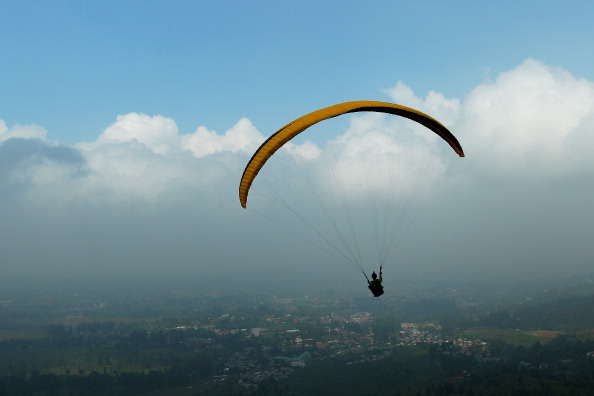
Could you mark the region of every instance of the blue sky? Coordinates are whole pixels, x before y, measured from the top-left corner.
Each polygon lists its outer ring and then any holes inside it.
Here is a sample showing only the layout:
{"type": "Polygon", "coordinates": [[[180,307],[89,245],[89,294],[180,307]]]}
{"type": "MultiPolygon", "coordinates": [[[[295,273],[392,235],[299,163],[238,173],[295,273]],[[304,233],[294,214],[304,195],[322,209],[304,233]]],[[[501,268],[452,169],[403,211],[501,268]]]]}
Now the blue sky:
{"type": "Polygon", "coordinates": [[[590,2],[545,2],[536,1],[502,2],[296,1],[125,1],[1,1],[0,6],[0,46],[2,53],[0,88],[4,94],[0,100],[1,116],[10,124],[40,124],[48,130],[50,139],[71,143],[93,139],[120,114],[135,112],[164,115],[175,119],[183,133],[192,132],[199,124],[222,132],[242,117],[249,117],[263,131],[272,131],[292,116],[336,102],[361,99],[387,99],[380,91],[402,80],[421,95],[431,90],[461,98],[475,85],[530,58],[569,69],[577,76],[594,79],[592,66],[594,5],[590,2]]]}
{"type": "MultiPolygon", "coordinates": [[[[591,243],[594,161],[590,149],[594,143],[594,3],[585,1],[503,1],[499,2],[447,1],[317,1],[0,1],[0,244],[2,273],[10,276],[37,275],[71,276],[111,274],[187,274],[277,271],[280,256],[290,269],[296,264],[335,273],[340,264],[248,211],[240,208],[236,189],[244,166],[260,143],[282,125],[313,110],[349,100],[383,100],[414,107],[442,121],[460,140],[468,156],[457,164],[397,250],[393,274],[409,270],[458,276],[529,275],[558,276],[560,269],[578,274],[590,271],[594,260],[591,243]]],[[[300,156],[314,161],[314,174],[322,179],[330,145],[338,161],[352,157],[353,149],[371,144],[370,150],[414,146],[413,141],[391,141],[395,129],[410,137],[423,132],[404,122],[361,114],[305,136],[278,158],[284,162],[300,156]]],[[[359,280],[356,273],[346,272],[345,278],[359,280]]]]}

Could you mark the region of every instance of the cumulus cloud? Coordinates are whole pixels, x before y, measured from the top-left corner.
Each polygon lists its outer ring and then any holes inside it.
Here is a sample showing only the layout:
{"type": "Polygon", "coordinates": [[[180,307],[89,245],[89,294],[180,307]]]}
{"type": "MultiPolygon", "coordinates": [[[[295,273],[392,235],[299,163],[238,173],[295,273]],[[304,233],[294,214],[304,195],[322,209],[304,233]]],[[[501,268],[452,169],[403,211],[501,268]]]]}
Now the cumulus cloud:
{"type": "Polygon", "coordinates": [[[43,140],[46,138],[47,132],[45,129],[40,126],[36,125],[15,125],[11,128],[8,127],[5,121],[0,119],[0,143],[6,140],[13,138],[35,139],[39,139],[43,140]]]}
{"type": "Polygon", "coordinates": [[[177,125],[173,119],[159,115],[150,116],[146,114],[134,113],[117,116],[117,121],[105,129],[94,143],[84,143],[77,145],[81,148],[89,150],[99,146],[124,143],[135,144],[140,144],[156,154],[165,155],[186,151],[190,151],[194,156],[199,158],[212,154],[224,152],[251,152],[265,139],[248,118],[243,118],[222,135],[203,126],[198,127],[194,133],[180,135],[177,125]]]}
{"type": "Polygon", "coordinates": [[[223,135],[219,135],[214,131],[210,131],[204,127],[200,127],[192,134],[182,136],[182,147],[187,150],[191,151],[196,157],[203,157],[207,155],[221,152],[244,153],[251,153],[264,141],[264,137],[255,127],[249,119],[243,118],[223,135]]]}
{"type": "Polygon", "coordinates": [[[585,79],[576,77],[566,70],[546,65],[534,59],[528,59],[514,69],[500,74],[492,81],[487,80],[473,89],[463,101],[446,97],[442,94],[431,91],[424,97],[417,96],[410,87],[401,82],[390,88],[384,90],[395,102],[419,109],[433,116],[449,127],[461,142],[467,156],[466,161],[478,176],[521,177],[538,175],[541,179],[555,178],[594,168],[594,159],[588,150],[594,140],[594,83],[585,79]]]}
{"type": "Polygon", "coordinates": [[[512,176],[535,175],[546,178],[552,175],[565,175],[581,167],[593,168],[594,158],[584,148],[584,144],[592,141],[592,131],[594,127],[594,83],[574,76],[566,70],[547,66],[531,58],[513,70],[500,74],[495,80],[481,84],[471,91],[465,101],[460,122],[456,124],[462,134],[464,145],[474,166],[487,173],[512,176]]]}
{"type": "Polygon", "coordinates": [[[171,199],[170,192],[193,189],[211,191],[233,172],[237,172],[238,160],[232,156],[238,153],[246,154],[256,149],[264,138],[248,119],[241,119],[222,135],[201,126],[193,133],[181,134],[174,120],[160,115],[151,116],[138,113],[131,113],[117,116],[117,121],[104,130],[95,142],[76,144],[93,172],[86,187],[91,196],[99,196],[105,199],[106,191],[110,191],[109,197],[116,200],[126,197],[147,201],[153,201],[158,198],[171,199]]]}
{"type": "Polygon", "coordinates": [[[176,144],[176,140],[178,136],[178,128],[175,122],[171,119],[160,115],[152,116],[136,113],[130,113],[125,115],[121,115],[117,117],[117,121],[105,129],[98,139],[96,144],[100,145],[129,142],[138,142],[157,154],[168,154],[176,144]]]}

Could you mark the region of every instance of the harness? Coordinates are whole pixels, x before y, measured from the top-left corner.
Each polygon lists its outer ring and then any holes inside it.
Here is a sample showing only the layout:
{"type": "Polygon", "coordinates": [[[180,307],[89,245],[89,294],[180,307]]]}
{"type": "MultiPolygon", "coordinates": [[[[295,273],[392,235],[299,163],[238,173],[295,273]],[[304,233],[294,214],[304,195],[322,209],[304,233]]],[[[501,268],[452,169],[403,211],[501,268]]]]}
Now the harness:
{"type": "MultiPolygon", "coordinates": [[[[365,277],[368,282],[368,287],[375,297],[379,297],[380,296],[384,293],[383,286],[378,278],[370,281],[364,271],[362,271],[365,277]]],[[[382,271],[382,266],[380,266],[380,275],[382,271]]]]}

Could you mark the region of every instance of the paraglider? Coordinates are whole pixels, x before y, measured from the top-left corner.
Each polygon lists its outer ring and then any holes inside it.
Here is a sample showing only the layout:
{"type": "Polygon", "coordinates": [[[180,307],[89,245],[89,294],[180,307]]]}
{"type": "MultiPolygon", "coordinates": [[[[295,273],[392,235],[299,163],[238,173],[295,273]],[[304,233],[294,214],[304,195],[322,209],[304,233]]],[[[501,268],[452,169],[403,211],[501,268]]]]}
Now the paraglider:
{"type": "MultiPolygon", "coordinates": [[[[387,102],[373,101],[351,101],[323,108],[300,117],[282,127],[272,135],[256,150],[244,170],[239,187],[239,199],[243,208],[247,208],[247,202],[250,189],[255,178],[271,156],[292,139],[310,127],[322,121],[349,113],[364,112],[370,112],[385,113],[400,116],[414,121],[424,126],[433,132],[446,142],[460,157],[464,157],[464,153],[460,144],[454,135],[443,125],[439,121],[420,111],[407,107],[387,102]]],[[[362,268],[360,268],[368,281],[370,289],[376,297],[383,293],[381,266],[384,262],[380,261],[380,278],[375,277],[370,281],[362,268]]]]}
{"type": "Polygon", "coordinates": [[[464,157],[464,153],[457,139],[448,129],[436,120],[426,114],[414,109],[392,103],[375,101],[352,101],[330,106],[305,115],[289,123],[280,129],[266,140],[257,150],[248,163],[243,173],[239,188],[239,197],[242,207],[246,208],[249,191],[253,181],[268,159],[287,142],[313,125],[321,121],[348,113],[361,112],[379,112],[397,115],[413,120],[429,128],[447,142],[460,157],[464,157]]]}
{"type": "Polygon", "coordinates": [[[382,268],[380,267],[379,275],[379,279],[375,271],[371,274],[372,280],[367,279],[368,283],[368,287],[375,297],[380,297],[384,292],[382,283],[383,279],[382,274],[382,268]]]}

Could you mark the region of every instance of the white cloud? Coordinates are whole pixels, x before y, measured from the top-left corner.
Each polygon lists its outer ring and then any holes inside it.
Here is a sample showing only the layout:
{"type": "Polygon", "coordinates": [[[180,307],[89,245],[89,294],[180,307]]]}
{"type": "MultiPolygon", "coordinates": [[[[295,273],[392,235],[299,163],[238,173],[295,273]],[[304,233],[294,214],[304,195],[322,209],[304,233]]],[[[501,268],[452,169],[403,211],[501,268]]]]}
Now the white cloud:
{"type": "Polygon", "coordinates": [[[177,146],[178,128],[175,122],[171,119],[160,115],[150,116],[138,113],[130,113],[118,116],[116,122],[105,129],[96,142],[97,145],[130,142],[137,142],[142,144],[154,152],[160,154],[168,154],[177,146]]]}
{"type": "Polygon", "coordinates": [[[200,127],[192,134],[182,136],[182,148],[189,150],[197,157],[203,157],[213,153],[227,152],[238,153],[236,152],[251,153],[265,140],[263,136],[255,127],[249,119],[243,118],[223,135],[219,135],[214,131],[210,131],[204,127],[200,127]]]}
{"type": "Polygon", "coordinates": [[[292,155],[297,161],[302,160],[309,161],[314,160],[320,157],[322,151],[320,147],[311,141],[308,140],[300,144],[296,144],[289,142],[284,146],[288,153],[292,155]]]}
{"type": "Polygon", "coordinates": [[[440,143],[433,133],[425,128],[419,129],[415,123],[406,122],[398,117],[387,116],[378,114],[367,114],[353,117],[347,131],[329,144],[323,167],[326,171],[324,185],[333,186],[331,182],[337,172],[342,172],[340,179],[344,186],[346,192],[365,197],[369,188],[382,192],[397,191],[399,196],[412,193],[416,189],[428,186],[432,181],[443,174],[445,168],[440,157],[442,153],[439,147],[440,143]],[[373,179],[373,186],[368,185],[370,177],[373,179]],[[418,182],[423,178],[423,186],[418,182]]]}
{"type": "Polygon", "coordinates": [[[0,143],[11,138],[38,139],[44,140],[46,138],[47,132],[45,129],[40,126],[32,124],[30,125],[15,125],[11,128],[8,127],[5,121],[0,119],[0,143]]]}
{"type": "Polygon", "coordinates": [[[141,144],[108,144],[100,145],[84,153],[85,158],[92,172],[81,186],[80,193],[84,195],[85,199],[94,200],[107,200],[113,203],[135,200],[139,202],[152,202],[164,192],[171,183],[179,183],[184,178],[183,168],[178,161],[170,159],[153,152],[141,144]]]}
{"type": "Polygon", "coordinates": [[[239,161],[227,154],[250,153],[265,139],[247,118],[242,119],[222,135],[201,126],[194,133],[181,135],[174,120],[160,115],[152,116],[136,113],[117,116],[117,121],[104,130],[95,142],[76,145],[88,163],[91,173],[80,187],[80,192],[88,195],[89,199],[108,199],[113,202],[134,199],[153,203],[157,199],[178,199],[181,190],[201,189],[207,192],[222,182],[230,173],[239,171],[239,161]],[[178,197],[172,197],[170,193],[176,190],[178,197]]]}
{"type": "Polygon", "coordinates": [[[592,132],[594,128],[594,83],[572,76],[568,71],[547,66],[535,60],[528,60],[515,69],[499,75],[494,82],[485,82],[471,91],[465,101],[460,122],[452,127],[460,133],[461,141],[469,159],[476,167],[487,173],[522,176],[528,174],[546,178],[550,175],[565,174],[584,166],[592,168],[594,157],[581,147],[586,141],[592,142],[592,132]]]}
{"type": "Polygon", "coordinates": [[[384,90],[390,97],[394,101],[399,104],[413,108],[424,112],[437,119],[444,125],[449,126],[456,123],[460,115],[461,107],[461,102],[457,99],[448,99],[443,94],[432,91],[430,91],[424,99],[415,95],[412,89],[402,82],[398,82],[395,86],[384,90]]]}
{"type": "Polygon", "coordinates": [[[444,95],[432,91],[424,98],[415,95],[411,88],[400,82],[391,88],[384,90],[394,101],[426,112],[446,125],[459,139],[466,153],[470,168],[480,174],[521,177],[538,175],[542,179],[553,178],[594,168],[594,159],[589,150],[594,140],[594,83],[574,76],[566,70],[551,67],[531,58],[512,70],[502,73],[493,81],[486,81],[472,90],[462,103],[457,99],[447,99],[444,95]]]}

